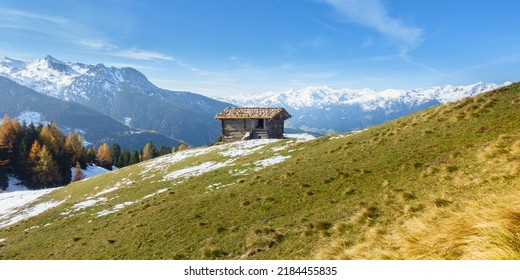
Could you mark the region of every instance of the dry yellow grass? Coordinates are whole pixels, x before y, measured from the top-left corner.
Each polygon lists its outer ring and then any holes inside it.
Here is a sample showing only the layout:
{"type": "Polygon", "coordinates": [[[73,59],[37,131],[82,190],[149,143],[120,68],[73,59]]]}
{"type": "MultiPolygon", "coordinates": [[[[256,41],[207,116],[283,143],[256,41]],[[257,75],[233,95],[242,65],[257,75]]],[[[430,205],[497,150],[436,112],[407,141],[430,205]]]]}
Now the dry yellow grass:
{"type": "MultiPolygon", "coordinates": [[[[520,205],[511,202],[520,200],[520,193],[516,190],[520,183],[520,146],[519,133],[500,134],[492,141],[485,143],[471,155],[460,154],[449,159],[455,161],[460,158],[465,166],[460,170],[456,164],[449,161],[442,161],[425,167],[422,173],[422,177],[436,176],[438,185],[445,190],[455,191],[480,190],[464,199],[458,198],[454,201],[449,195],[443,194],[437,197],[431,197],[431,202],[427,206],[420,204],[412,205],[417,195],[394,188],[386,179],[381,185],[382,190],[393,190],[398,196],[385,194],[384,199],[385,211],[392,207],[403,207],[401,217],[397,216],[391,228],[383,232],[384,225],[375,224],[369,225],[361,241],[356,243],[348,242],[349,238],[341,234],[327,245],[319,249],[315,256],[319,259],[498,259],[520,259],[520,205]],[[420,205],[422,212],[410,211],[420,205]]],[[[368,207],[363,207],[351,217],[350,224],[360,223],[368,217],[368,207]]]]}

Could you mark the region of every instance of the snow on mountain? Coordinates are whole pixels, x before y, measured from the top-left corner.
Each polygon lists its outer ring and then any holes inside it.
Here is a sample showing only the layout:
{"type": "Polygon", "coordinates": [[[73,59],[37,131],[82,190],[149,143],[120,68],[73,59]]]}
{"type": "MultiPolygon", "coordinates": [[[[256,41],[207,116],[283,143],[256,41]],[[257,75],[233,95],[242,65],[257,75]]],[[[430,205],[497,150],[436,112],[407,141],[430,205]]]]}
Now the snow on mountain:
{"type": "Polygon", "coordinates": [[[334,89],[327,86],[317,87],[309,87],[298,90],[290,90],[286,92],[268,92],[252,96],[241,96],[219,99],[239,106],[254,107],[285,107],[292,116],[287,122],[287,126],[317,133],[343,132],[362,129],[377,124],[442,103],[452,102],[487,91],[511,84],[509,81],[503,84],[481,83],[464,86],[455,86],[449,85],[441,87],[432,87],[409,90],[387,89],[379,92],[369,89],[354,90],[350,89],[334,89]]]}
{"type": "Polygon", "coordinates": [[[0,59],[0,75],[1,75],[30,88],[54,97],[61,97],[62,90],[73,82],[75,78],[89,71],[87,66],[80,64],[65,63],[50,56],[44,58],[35,60],[29,62],[25,62],[4,57],[0,59]]]}
{"type": "Polygon", "coordinates": [[[317,87],[308,87],[298,90],[290,90],[286,92],[279,93],[275,92],[268,92],[252,96],[235,96],[230,98],[222,97],[218,99],[240,106],[257,107],[275,107],[282,106],[297,110],[308,107],[313,107],[322,108],[328,105],[345,105],[360,104],[367,111],[371,111],[378,107],[384,107],[389,103],[397,101],[410,104],[421,104],[432,100],[436,100],[442,103],[457,101],[465,97],[473,96],[479,93],[496,89],[497,88],[511,84],[510,81],[500,85],[492,83],[481,83],[483,82],[472,85],[464,86],[451,86],[423,88],[410,90],[387,89],[379,92],[369,89],[362,89],[358,90],[348,89],[334,89],[327,86],[317,87]]]}
{"type": "Polygon", "coordinates": [[[27,62],[6,58],[0,58],[0,75],[17,83],[49,96],[81,104],[104,114],[122,123],[131,124],[134,129],[156,131],[172,139],[179,139],[191,145],[206,145],[214,142],[220,133],[220,126],[214,120],[214,116],[226,107],[231,105],[193,93],[171,91],[159,88],[149,81],[146,76],[137,70],[129,67],[120,68],[108,67],[101,63],[94,65],[87,65],[80,63],[63,62],[50,56],[27,62]]]}

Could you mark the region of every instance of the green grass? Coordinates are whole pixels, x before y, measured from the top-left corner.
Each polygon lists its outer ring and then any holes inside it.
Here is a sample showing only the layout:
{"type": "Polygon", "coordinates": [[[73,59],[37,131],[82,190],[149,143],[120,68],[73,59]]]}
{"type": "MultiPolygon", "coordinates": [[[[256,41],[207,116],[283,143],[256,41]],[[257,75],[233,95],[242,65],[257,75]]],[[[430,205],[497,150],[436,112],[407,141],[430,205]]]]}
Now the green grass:
{"type": "Polygon", "coordinates": [[[66,200],[62,204],[38,216],[0,230],[0,238],[6,238],[0,245],[0,259],[320,259],[520,259],[520,211],[514,202],[519,200],[520,174],[520,83],[508,87],[457,102],[438,106],[355,134],[327,136],[305,143],[283,140],[268,145],[249,155],[237,158],[232,166],[226,166],[179,183],[161,180],[167,173],[208,162],[223,162],[227,160],[216,151],[183,160],[143,174],[144,163],[72,184],[49,195],[46,200],[66,200]],[[75,204],[118,183],[123,183],[119,189],[104,195],[108,200],[104,203],[63,216],[75,204]],[[255,172],[253,163],[276,155],[291,156],[283,162],[255,172]],[[100,211],[109,210],[123,202],[135,202],[107,216],[95,217],[100,211]],[[142,198],[160,190],[164,191],[146,199],[142,198]]]}

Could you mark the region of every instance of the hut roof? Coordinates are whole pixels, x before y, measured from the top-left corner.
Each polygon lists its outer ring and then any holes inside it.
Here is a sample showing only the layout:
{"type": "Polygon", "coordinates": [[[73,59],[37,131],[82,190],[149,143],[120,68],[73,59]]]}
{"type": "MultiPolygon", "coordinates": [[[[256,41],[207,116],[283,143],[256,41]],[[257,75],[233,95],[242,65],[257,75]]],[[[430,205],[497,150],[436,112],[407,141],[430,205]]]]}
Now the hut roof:
{"type": "Polygon", "coordinates": [[[278,116],[284,119],[284,120],[289,118],[292,116],[283,108],[271,108],[249,107],[235,107],[231,108],[226,108],[214,118],[219,119],[246,119],[250,118],[255,119],[260,119],[264,118],[267,119],[274,118],[278,116]]]}

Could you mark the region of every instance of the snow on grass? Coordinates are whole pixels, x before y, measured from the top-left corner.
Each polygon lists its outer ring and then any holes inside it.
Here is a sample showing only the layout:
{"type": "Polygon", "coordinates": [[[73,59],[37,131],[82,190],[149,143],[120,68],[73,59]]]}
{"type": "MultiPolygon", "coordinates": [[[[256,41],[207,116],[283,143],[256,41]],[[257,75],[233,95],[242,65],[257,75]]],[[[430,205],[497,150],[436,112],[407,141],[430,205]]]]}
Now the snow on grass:
{"type": "Polygon", "coordinates": [[[228,173],[232,175],[230,176],[244,176],[249,174],[247,172],[250,170],[246,169],[232,169],[234,170],[230,170],[228,173]]]}
{"type": "MultiPolygon", "coordinates": [[[[103,174],[109,172],[109,170],[103,168],[95,165],[89,165],[86,170],[83,170],[83,172],[85,176],[83,180],[85,180],[97,175],[103,174]]],[[[74,168],[72,168],[72,175],[74,172],[74,168]]]]}
{"type": "Polygon", "coordinates": [[[17,212],[22,209],[27,205],[35,201],[39,198],[43,196],[56,190],[57,188],[52,189],[35,190],[31,191],[29,190],[24,191],[20,191],[8,192],[0,193],[0,222],[6,217],[11,215],[17,212]]]}
{"type": "Polygon", "coordinates": [[[316,139],[316,137],[310,134],[306,133],[301,133],[297,134],[284,134],[284,137],[288,138],[292,138],[297,139],[297,142],[304,142],[316,139]]]}
{"type": "MultiPolygon", "coordinates": [[[[90,199],[77,203],[72,206],[72,211],[77,211],[81,210],[94,206],[100,202],[104,202],[108,199],[104,197],[100,197],[96,199],[90,199]]],[[[62,214],[64,214],[63,212],[62,214]]]]}
{"type": "Polygon", "coordinates": [[[40,203],[28,209],[24,209],[20,211],[15,212],[11,212],[12,215],[8,215],[6,214],[0,217],[0,228],[9,226],[18,222],[38,215],[46,211],[59,205],[65,201],[65,200],[61,201],[49,201],[40,203]]]}
{"type": "Polygon", "coordinates": [[[166,189],[161,189],[151,194],[145,196],[141,199],[147,199],[152,197],[156,195],[164,192],[168,190],[168,188],[164,188],[166,189]]]}
{"type": "Polygon", "coordinates": [[[130,202],[126,202],[113,206],[111,209],[107,210],[103,210],[97,213],[96,216],[96,217],[100,217],[108,215],[116,212],[121,210],[127,206],[131,205],[137,202],[138,201],[128,201],[130,202]]]}
{"type": "Polygon", "coordinates": [[[180,151],[144,162],[139,165],[143,168],[139,175],[146,177],[142,179],[151,179],[156,171],[164,171],[172,165],[188,158],[204,155],[216,150],[221,151],[220,155],[227,157],[238,157],[248,155],[253,153],[269,144],[281,140],[279,139],[257,139],[253,140],[241,141],[202,148],[183,150],[185,151],[180,151]]]}
{"type": "Polygon", "coordinates": [[[259,171],[265,168],[266,167],[278,164],[282,162],[291,157],[292,156],[285,156],[277,155],[273,157],[267,159],[261,160],[254,162],[255,167],[256,166],[253,170],[255,171],[259,171]]]}
{"type": "Polygon", "coordinates": [[[139,164],[142,168],[140,175],[142,176],[162,170],[163,171],[170,166],[183,160],[192,157],[203,155],[215,150],[219,146],[211,146],[211,147],[192,149],[181,151],[176,152],[171,154],[156,158],[139,164]]]}
{"type": "Polygon", "coordinates": [[[117,182],[113,187],[105,189],[99,192],[92,196],[92,198],[100,196],[114,191],[120,188],[123,185],[119,182],[117,182]]]}
{"type": "Polygon", "coordinates": [[[22,185],[19,180],[9,175],[8,182],[8,189],[4,192],[0,193],[0,228],[8,226],[20,221],[37,215],[44,212],[49,209],[55,207],[64,202],[65,201],[50,201],[37,204],[30,208],[26,209],[27,206],[35,202],[40,198],[60,188],[36,190],[30,190],[25,186],[22,185]]]}
{"type": "Polygon", "coordinates": [[[99,211],[100,212],[96,213],[96,218],[102,217],[110,214],[115,213],[123,209],[127,206],[129,206],[137,203],[161,193],[165,192],[170,189],[169,188],[166,188],[155,191],[154,193],[147,195],[142,198],[135,201],[129,201],[115,205],[111,209],[99,211]]]}
{"type": "Polygon", "coordinates": [[[225,144],[230,148],[225,151],[219,153],[220,155],[228,157],[236,157],[248,155],[253,153],[269,144],[279,141],[279,139],[256,139],[254,140],[239,141],[233,143],[225,144]]]}
{"type": "Polygon", "coordinates": [[[208,190],[211,191],[217,190],[222,188],[226,188],[226,187],[234,185],[236,183],[225,184],[227,185],[222,185],[222,182],[217,182],[219,183],[215,183],[208,186],[207,187],[208,190]]]}
{"type": "Polygon", "coordinates": [[[340,134],[333,136],[329,137],[328,140],[333,140],[345,138],[364,131],[368,129],[364,129],[362,130],[358,130],[349,132],[344,134],[340,134]]]}
{"type": "Polygon", "coordinates": [[[220,168],[233,165],[234,159],[232,159],[225,162],[216,162],[208,161],[210,162],[205,162],[199,165],[178,170],[175,171],[168,174],[163,177],[163,181],[173,180],[178,179],[185,179],[199,176],[203,174],[220,168]]]}

